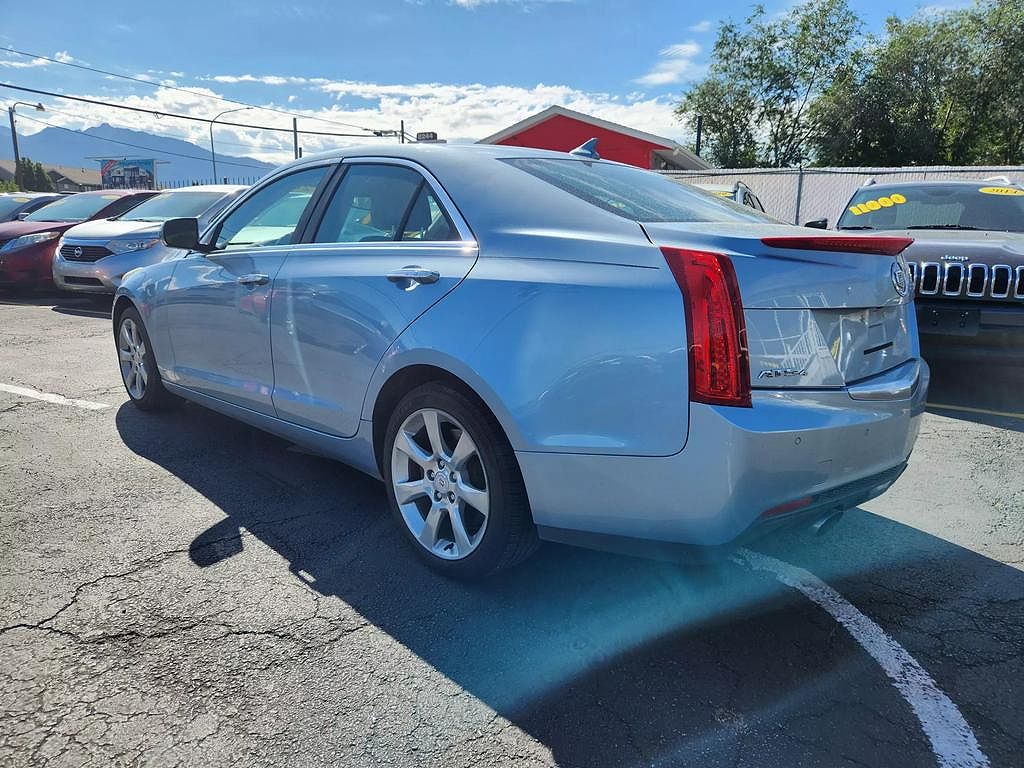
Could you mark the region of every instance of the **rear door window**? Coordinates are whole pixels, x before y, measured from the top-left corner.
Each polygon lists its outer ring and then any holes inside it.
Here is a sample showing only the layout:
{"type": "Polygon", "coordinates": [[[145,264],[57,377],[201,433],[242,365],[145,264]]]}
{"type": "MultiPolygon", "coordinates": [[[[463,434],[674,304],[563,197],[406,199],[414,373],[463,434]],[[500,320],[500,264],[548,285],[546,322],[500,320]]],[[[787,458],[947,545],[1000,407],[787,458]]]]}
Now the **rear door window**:
{"type": "Polygon", "coordinates": [[[423,176],[411,168],[396,165],[361,163],[350,165],[328,204],[314,238],[316,243],[355,243],[392,241],[404,238],[405,224],[425,182],[423,176]]]}

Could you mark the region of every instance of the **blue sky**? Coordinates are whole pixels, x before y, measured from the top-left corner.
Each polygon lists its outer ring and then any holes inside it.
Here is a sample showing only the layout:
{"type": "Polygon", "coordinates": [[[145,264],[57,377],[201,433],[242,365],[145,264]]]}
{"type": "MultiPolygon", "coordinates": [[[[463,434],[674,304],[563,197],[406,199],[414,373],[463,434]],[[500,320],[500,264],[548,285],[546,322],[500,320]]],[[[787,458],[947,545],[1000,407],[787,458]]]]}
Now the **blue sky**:
{"type": "MultiPolygon", "coordinates": [[[[231,105],[215,100],[217,95],[300,113],[302,128],[345,131],[338,122],[392,129],[403,119],[412,130],[433,130],[454,141],[480,138],[555,102],[658,134],[686,140],[688,132],[672,118],[672,104],[687,82],[700,76],[707,62],[720,21],[745,17],[752,4],[738,0],[695,2],[604,0],[380,0],[376,2],[185,0],[173,2],[49,2],[41,23],[38,3],[3,0],[0,49],[15,48],[192,89],[194,94],[130,83],[0,51],[1,82],[210,117],[231,105]]],[[[203,142],[204,127],[45,98],[47,114],[27,114],[18,127],[27,134],[44,126],[30,117],[78,129],[105,122],[203,142]]],[[[288,157],[288,137],[223,127],[217,133],[231,150],[275,161],[288,157]]],[[[879,31],[894,4],[880,0],[859,0],[855,4],[869,31],[879,31]]],[[[257,124],[286,125],[289,117],[264,109],[233,116],[257,124]]],[[[935,12],[935,0],[903,5],[898,13],[935,12]]],[[[308,137],[303,141],[311,151],[335,141],[308,137]]],[[[784,11],[792,2],[767,0],[769,13],[784,11]]],[[[946,7],[966,0],[945,0],[946,7]]]]}

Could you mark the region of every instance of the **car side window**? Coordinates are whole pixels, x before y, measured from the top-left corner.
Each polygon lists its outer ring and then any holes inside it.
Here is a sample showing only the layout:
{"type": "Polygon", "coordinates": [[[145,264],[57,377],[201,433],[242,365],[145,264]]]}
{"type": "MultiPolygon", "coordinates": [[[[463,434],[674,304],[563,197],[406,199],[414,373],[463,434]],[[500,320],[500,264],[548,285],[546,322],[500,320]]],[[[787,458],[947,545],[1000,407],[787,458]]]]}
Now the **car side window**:
{"type": "Polygon", "coordinates": [[[420,173],[404,166],[366,163],[351,165],[334,193],[316,233],[314,242],[331,243],[375,242],[401,240],[446,239],[451,229],[446,216],[420,173]]]}
{"type": "Polygon", "coordinates": [[[252,195],[226,217],[219,227],[216,242],[217,249],[230,250],[251,247],[261,247],[289,244],[302,217],[315,191],[329,170],[329,166],[319,166],[293,173],[272,182],[252,195]]]}
{"type": "Polygon", "coordinates": [[[402,235],[400,239],[407,241],[441,241],[458,239],[455,229],[440,203],[428,185],[423,183],[419,192],[402,227],[402,235]]]}

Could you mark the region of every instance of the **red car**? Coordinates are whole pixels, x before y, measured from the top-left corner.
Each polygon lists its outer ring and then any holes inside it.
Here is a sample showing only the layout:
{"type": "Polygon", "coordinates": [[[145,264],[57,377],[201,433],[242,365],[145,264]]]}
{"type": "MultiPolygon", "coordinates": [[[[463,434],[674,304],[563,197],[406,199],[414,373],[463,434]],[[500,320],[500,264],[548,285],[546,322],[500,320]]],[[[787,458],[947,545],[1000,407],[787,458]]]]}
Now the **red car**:
{"type": "Polygon", "coordinates": [[[57,242],[66,230],[86,220],[108,218],[122,214],[158,192],[150,190],[102,190],[80,193],[60,198],[34,211],[23,220],[0,224],[0,288],[52,288],[52,263],[57,242]]]}

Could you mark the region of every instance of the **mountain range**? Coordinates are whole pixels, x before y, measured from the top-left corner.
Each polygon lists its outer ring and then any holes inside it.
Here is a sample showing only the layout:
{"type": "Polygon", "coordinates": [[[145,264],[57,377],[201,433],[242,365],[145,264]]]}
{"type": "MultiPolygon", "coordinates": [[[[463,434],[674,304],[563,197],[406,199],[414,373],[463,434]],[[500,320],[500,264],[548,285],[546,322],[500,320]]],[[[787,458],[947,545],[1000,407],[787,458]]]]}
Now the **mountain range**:
{"type": "MultiPolygon", "coordinates": [[[[50,126],[32,135],[19,134],[19,149],[22,156],[37,162],[99,170],[99,163],[95,158],[157,158],[157,179],[161,184],[210,183],[212,174],[210,150],[186,141],[133,130],[114,127],[104,123],[77,133],[50,126]]],[[[217,174],[221,182],[225,176],[233,183],[251,183],[276,166],[249,157],[226,154],[217,151],[217,174]]],[[[3,125],[0,129],[0,158],[13,158],[10,129],[3,125]]]]}

